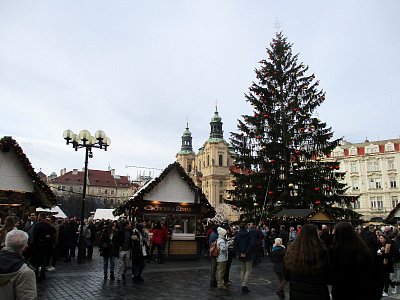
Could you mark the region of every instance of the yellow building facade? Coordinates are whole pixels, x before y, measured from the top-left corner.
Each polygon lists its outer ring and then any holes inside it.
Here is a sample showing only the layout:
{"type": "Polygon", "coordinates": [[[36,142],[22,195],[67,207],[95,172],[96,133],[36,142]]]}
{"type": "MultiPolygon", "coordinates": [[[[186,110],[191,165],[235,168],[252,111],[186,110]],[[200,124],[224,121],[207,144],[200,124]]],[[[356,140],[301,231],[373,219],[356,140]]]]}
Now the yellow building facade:
{"type": "Polygon", "coordinates": [[[235,154],[232,148],[223,136],[222,124],[222,118],[220,118],[217,107],[211,119],[210,126],[210,137],[199,150],[197,154],[193,151],[192,138],[188,123],[182,137],[182,142],[181,149],[176,155],[176,161],[180,163],[187,173],[202,190],[206,196],[211,205],[215,208],[227,201],[231,200],[229,190],[233,190],[234,186],[232,185],[233,177],[230,172],[230,168],[234,165],[235,154]]]}

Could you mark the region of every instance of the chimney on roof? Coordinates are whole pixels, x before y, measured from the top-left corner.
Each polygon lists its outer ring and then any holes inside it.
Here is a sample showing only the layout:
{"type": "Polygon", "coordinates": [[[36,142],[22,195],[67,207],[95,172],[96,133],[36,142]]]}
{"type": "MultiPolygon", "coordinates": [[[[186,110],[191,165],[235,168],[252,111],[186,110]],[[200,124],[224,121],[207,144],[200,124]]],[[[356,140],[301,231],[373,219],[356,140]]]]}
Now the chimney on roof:
{"type": "Polygon", "coordinates": [[[73,169],[72,175],[73,174],[74,175],[78,175],[78,169],[73,169]]]}
{"type": "Polygon", "coordinates": [[[60,176],[61,176],[65,175],[66,171],[66,168],[64,168],[60,170],[60,176]]]}
{"type": "Polygon", "coordinates": [[[114,177],[115,177],[115,169],[111,169],[110,172],[111,172],[111,176],[114,177]]]}

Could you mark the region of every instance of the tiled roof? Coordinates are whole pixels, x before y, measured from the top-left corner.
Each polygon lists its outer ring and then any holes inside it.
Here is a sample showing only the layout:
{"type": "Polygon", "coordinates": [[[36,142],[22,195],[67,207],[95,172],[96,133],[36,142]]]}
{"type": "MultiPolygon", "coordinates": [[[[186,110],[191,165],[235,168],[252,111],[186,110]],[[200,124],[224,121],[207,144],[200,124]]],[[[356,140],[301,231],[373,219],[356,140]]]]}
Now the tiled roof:
{"type": "MultiPolygon", "coordinates": [[[[87,185],[95,187],[111,187],[115,188],[120,187],[129,187],[133,185],[130,182],[128,176],[119,176],[113,177],[111,171],[94,170],[88,169],[88,180],[87,185]]],[[[58,184],[75,185],[83,185],[84,177],[84,171],[69,171],[63,175],[58,177],[50,182],[58,184]]]]}

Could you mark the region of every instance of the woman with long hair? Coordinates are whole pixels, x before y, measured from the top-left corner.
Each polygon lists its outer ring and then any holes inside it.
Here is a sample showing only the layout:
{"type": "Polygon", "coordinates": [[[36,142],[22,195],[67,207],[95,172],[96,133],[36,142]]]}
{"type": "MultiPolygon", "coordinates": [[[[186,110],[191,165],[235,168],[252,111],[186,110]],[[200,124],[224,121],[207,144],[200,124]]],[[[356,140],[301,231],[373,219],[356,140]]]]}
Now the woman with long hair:
{"type": "Polygon", "coordinates": [[[395,286],[390,277],[390,273],[394,273],[393,252],[394,246],[392,241],[384,234],[379,234],[379,240],[381,248],[378,251],[378,259],[380,262],[383,274],[384,287],[382,295],[384,297],[388,296],[389,284],[394,290],[395,286]]]}
{"type": "Polygon", "coordinates": [[[286,252],[284,258],[283,273],[285,281],[289,282],[289,291],[291,300],[329,300],[330,298],[327,284],[331,282],[329,277],[330,269],[328,251],[323,241],[320,239],[317,226],[310,224],[305,224],[302,228],[297,238],[291,243],[286,252]]]}
{"type": "Polygon", "coordinates": [[[332,284],[332,289],[331,291],[333,300],[360,299],[381,299],[382,293],[382,277],[379,266],[370,250],[351,224],[344,222],[340,222],[335,226],[333,242],[329,250],[331,264],[333,269],[332,284]]]}

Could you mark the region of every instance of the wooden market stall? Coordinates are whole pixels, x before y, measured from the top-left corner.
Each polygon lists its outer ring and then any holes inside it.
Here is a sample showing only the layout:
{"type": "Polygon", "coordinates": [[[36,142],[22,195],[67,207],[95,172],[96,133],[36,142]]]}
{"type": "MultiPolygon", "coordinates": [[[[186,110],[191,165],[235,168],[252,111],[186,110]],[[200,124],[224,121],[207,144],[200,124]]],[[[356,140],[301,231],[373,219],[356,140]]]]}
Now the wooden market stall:
{"type": "Polygon", "coordinates": [[[170,257],[189,258],[198,258],[201,246],[199,240],[201,221],[205,218],[215,216],[215,211],[202,192],[200,188],[195,185],[193,181],[186,173],[179,163],[175,162],[167,167],[159,176],[151,180],[138,190],[135,195],[126,202],[116,209],[115,214],[118,215],[124,214],[130,217],[132,221],[140,221],[145,220],[149,230],[158,221],[164,221],[168,230],[169,236],[165,254],[170,257]]]}
{"type": "Polygon", "coordinates": [[[0,139],[0,218],[9,215],[13,215],[18,219],[31,212],[35,212],[37,207],[50,208],[56,204],[56,197],[47,184],[41,180],[35,171],[30,162],[17,142],[10,137],[4,137],[0,139]]]}

